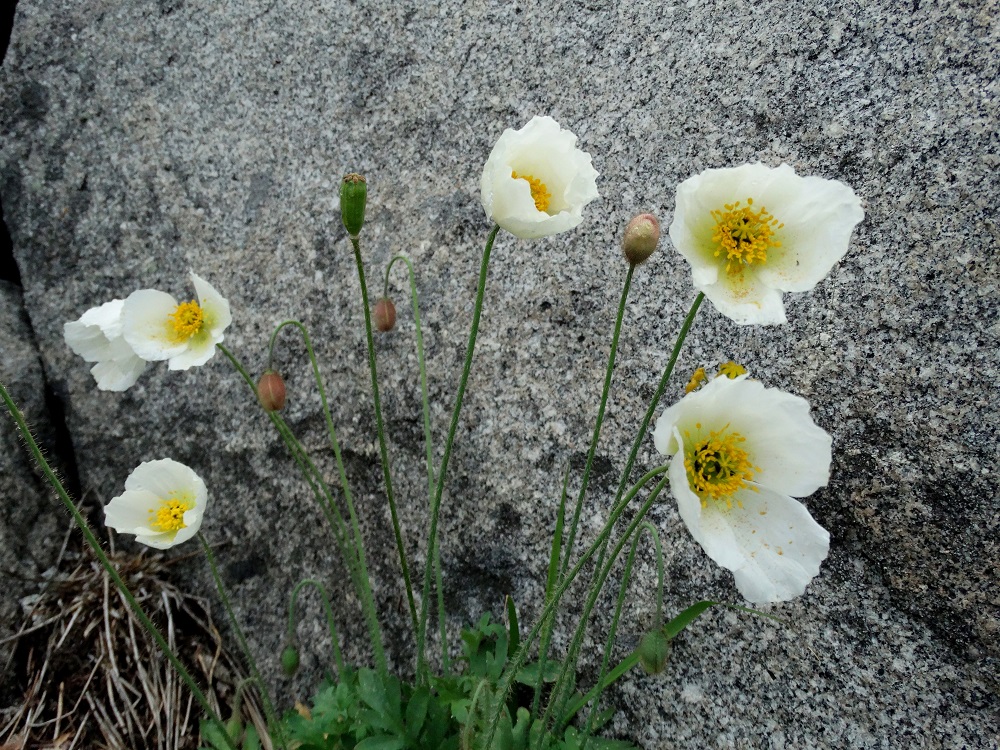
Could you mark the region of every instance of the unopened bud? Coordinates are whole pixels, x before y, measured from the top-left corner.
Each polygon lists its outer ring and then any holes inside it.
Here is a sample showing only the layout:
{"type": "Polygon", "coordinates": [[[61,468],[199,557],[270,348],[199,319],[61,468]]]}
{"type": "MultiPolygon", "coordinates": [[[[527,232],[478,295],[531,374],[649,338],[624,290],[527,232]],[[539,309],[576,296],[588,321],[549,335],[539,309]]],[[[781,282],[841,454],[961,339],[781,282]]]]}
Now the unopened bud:
{"type": "Polygon", "coordinates": [[[388,332],[394,328],[396,319],[396,311],[393,302],[387,298],[381,298],[375,304],[373,310],[373,317],[377,329],[382,332],[388,332]]]}
{"type": "Polygon", "coordinates": [[[280,374],[272,370],[267,370],[261,377],[257,386],[258,398],[265,411],[270,412],[278,411],[284,408],[286,401],[286,391],[284,381],[280,374]]]}
{"type": "Polygon", "coordinates": [[[351,173],[343,178],[340,189],[340,208],[343,223],[350,237],[358,237],[365,221],[365,211],[367,195],[367,187],[365,178],[361,174],[351,173]]]}
{"type": "Polygon", "coordinates": [[[670,648],[669,639],[662,630],[655,630],[644,635],[637,650],[641,666],[649,674],[658,674],[664,670],[669,654],[670,648]]]}
{"type": "Polygon", "coordinates": [[[299,651],[293,646],[288,644],[281,653],[281,662],[282,668],[286,676],[291,677],[297,672],[300,662],[299,651]]]}
{"type": "Polygon", "coordinates": [[[656,249],[660,238],[660,228],[658,220],[651,214],[646,213],[635,216],[628,224],[624,232],[622,245],[624,255],[629,262],[634,265],[640,264],[647,260],[656,249]]]}

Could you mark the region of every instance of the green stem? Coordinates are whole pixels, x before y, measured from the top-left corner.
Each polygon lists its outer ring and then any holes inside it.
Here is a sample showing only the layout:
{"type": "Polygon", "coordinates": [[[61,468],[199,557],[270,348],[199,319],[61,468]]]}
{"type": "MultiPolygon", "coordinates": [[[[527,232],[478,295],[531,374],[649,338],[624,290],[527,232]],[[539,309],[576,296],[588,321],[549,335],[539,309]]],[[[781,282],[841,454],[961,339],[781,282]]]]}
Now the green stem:
{"type": "Polygon", "coordinates": [[[350,237],[353,248],[361,290],[366,332],[368,356],[376,421],[376,427],[379,444],[381,461],[387,498],[389,504],[392,524],[411,617],[411,624],[415,635],[418,631],[417,614],[401,528],[394,496],[379,393],[376,359],[367,286],[359,239],[356,235],[350,237]]]}
{"type": "Polygon", "coordinates": [[[633,668],[639,663],[638,651],[634,651],[606,675],[602,681],[584,696],[570,703],[567,709],[567,722],[581,710],[588,704],[595,699],[608,687],[633,668]]]}
{"type": "Polygon", "coordinates": [[[287,741],[269,692],[260,675],[255,659],[237,619],[218,571],[214,554],[204,535],[199,531],[197,535],[203,546],[216,587],[238,642],[244,653],[253,679],[259,687],[269,725],[277,731],[279,741],[283,747],[287,748],[287,741]]]}
{"type": "MultiPolygon", "coordinates": [[[[662,607],[663,577],[662,550],[658,533],[655,527],[648,522],[644,522],[634,538],[625,564],[614,613],[607,637],[597,684],[603,685],[614,645],[621,614],[632,575],[635,555],[644,530],[649,532],[653,539],[658,554],[657,558],[658,566],[657,611],[654,630],[659,630],[662,607]]],[[[585,750],[598,712],[591,710],[584,731],[581,750],[585,750]]],[[[565,727],[576,712],[563,715],[560,726],[565,727]]],[[[595,696],[595,708],[596,710],[596,700],[600,695],[595,696]]]]}
{"type": "Polygon", "coordinates": [[[296,639],[296,632],[295,609],[299,593],[306,586],[312,586],[319,592],[325,609],[332,643],[333,657],[338,670],[338,675],[344,675],[345,668],[339,644],[334,614],[327,590],[320,581],[312,579],[304,579],[294,587],[290,598],[288,618],[288,632],[289,642],[293,644],[296,639]]]}
{"type": "Polygon", "coordinates": [[[438,475],[434,499],[432,505],[427,557],[425,564],[417,644],[417,669],[418,679],[422,678],[426,680],[426,656],[424,652],[426,635],[427,616],[432,562],[436,553],[439,515],[446,473],[457,429],[465,390],[470,372],[480,320],[491,251],[500,228],[497,224],[489,234],[482,258],[472,323],[464,364],[450,426],[438,475]]]}
{"type": "MultiPolygon", "coordinates": [[[[623,287],[617,312],[599,407],[578,496],[570,525],[568,538],[559,576],[563,576],[570,562],[580,517],[598,444],[613,376],[617,350],[628,296],[635,268],[635,264],[630,264],[623,287]]],[[[539,658],[540,666],[538,679],[533,700],[532,716],[536,716],[543,685],[544,669],[555,621],[554,617],[548,621],[542,637],[539,658]]]]}
{"type": "MultiPolygon", "coordinates": [[[[546,605],[540,615],[538,621],[526,637],[522,639],[520,647],[505,668],[496,693],[496,702],[484,747],[490,747],[508,694],[518,673],[524,665],[529,651],[545,620],[554,614],[564,594],[572,584],[583,567],[603,544],[611,532],[613,526],[627,505],[649,481],[658,476],[666,473],[669,469],[668,464],[657,468],[644,475],[628,493],[606,522],[597,538],[585,552],[556,589],[551,599],[546,605]]],[[[665,476],[655,487],[624,535],[613,551],[609,565],[613,564],[631,532],[649,509],[668,480],[665,476]]]]}
{"type": "Polygon", "coordinates": [[[138,621],[154,640],[161,651],[177,672],[207,716],[216,726],[230,750],[237,750],[235,743],[229,735],[226,727],[191,674],[183,665],[166,640],[141,607],[101,547],[100,543],[82,514],[43,455],[26,422],[4,385],[0,382],[0,396],[17,427],[28,450],[41,469],[46,479],[70,513],[89,546],[108,575],[128,604],[138,621]]]}
{"type": "MultiPolygon", "coordinates": [[[[433,447],[429,400],[429,393],[423,343],[422,329],[419,310],[419,299],[415,279],[413,264],[406,256],[397,255],[390,262],[385,273],[385,292],[384,296],[388,297],[388,281],[393,265],[400,260],[407,266],[411,295],[411,303],[414,319],[418,367],[420,377],[428,489],[428,502],[429,508],[433,503],[436,474],[434,466],[433,447]]],[[[444,599],[443,579],[439,548],[435,548],[433,560],[442,660],[442,672],[445,677],[450,673],[450,665],[444,599]]]]}
{"type": "Polygon", "coordinates": [[[579,520],[600,435],[612,380],[618,345],[628,295],[635,268],[635,264],[630,264],[620,298],[599,408],[590,445],[579,492],[571,523],[567,542],[565,548],[566,552],[561,569],[561,574],[565,574],[571,558],[579,520]]]}
{"type": "MultiPolygon", "coordinates": [[[[286,321],[279,328],[287,324],[298,326],[304,336],[324,406],[331,443],[333,448],[343,493],[350,515],[355,541],[353,562],[350,555],[343,554],[351,571],[356,566],[355,588],[358,592],[367,623],[377,668],[383,677],[388,674],[388,670],[381,633],[371,589],[362,537],[336,434],[329,411],[317,363],[304,326],[296,321],[286,321]]],[[[267,414],[300,464],[300,470],[304,463],[325,493],[330,508],[343,527],[344,522],[320,473],[282,418],[273,411],[267,414]]],[[[217,347],[224,353],[256,396],[256,387],[250,375],[235,356],[221,343],[217,347]]],[[[302,471],[308,482],[309,473],[302,471]]]]}

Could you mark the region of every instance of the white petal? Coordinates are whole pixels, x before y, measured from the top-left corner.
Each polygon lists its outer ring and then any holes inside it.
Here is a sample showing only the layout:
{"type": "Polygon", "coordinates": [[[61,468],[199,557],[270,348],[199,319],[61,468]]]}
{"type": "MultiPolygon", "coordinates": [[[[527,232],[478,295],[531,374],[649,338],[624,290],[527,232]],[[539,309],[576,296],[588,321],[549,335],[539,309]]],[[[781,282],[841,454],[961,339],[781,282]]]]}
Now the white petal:
{"type": "Polygon", "coordinates": [[[187,341],[177,342],[173,340],[170,324],[170,315],[176,310],[178,303],[171,295],[155,290],[148,289],[135,291],[125,300],[122,316],[123,336],[136,355],[147,361],[160,361],[175,356],[187,348],[187,341]]]}
{"type": "Polygon", "coordinates": [[[486,214],[504,229],[521,238],[536,238],[555,234],[576,227],[582,220],[582,211],[586,204],[598,197],[596,182],[597,175],[589,155],[576,147],[577,138],[570,131],[564,130],[551,117],[535,117],[520,130],[505,130],[494,147],[485,165],[481,179],[481,200],[486,214]],[[541,181],[552,196],[546,212],[539,211],[536,207],[526,180],[513,178],[514,171],[522,177],[530,176],[541,181]]]}
{"type": "Polygon", "coordinates": [[[110,342],[120,334],[120,322],[123,305],[123,300],[113,300],[100,306],[88,309],[78,320],[64,323],[64,337],[71,350],[89,362],[97,362],[111,357],[110,342]]]}
{"type": "Polygon", "coordinates": [[[217,338],[213,345],[223,340],[222,332],[231,324],[232,319],[229,301],[221,295],[211,284],[191,271],[190,276],[198,297],[199,303],[203,311],[204,324],[212,336],[217,338]]]}
{"type": "Polygon", "coordinates": [[[90,370],[95,379],[100,390],[119,392],[126,390],[134,384],[147,366],[147,362],[134,355],[123,358],[111,359],[99,362],[90,370]]]}
{"type": "Polygon", "coordinates": [[[732,568],[738,590],[749,602],[758,603],[786,601],[801,595],[809,583],[819,572],[821,562],[826,558],[829,550],[829,533],[818,524],[800,502],[782,494],[761,487],[759,492],[744,490],[736,494],[743,506],[721,514],[727,519],[736,542],[745,559],[742,565],[732,568]]]}
{"type": "Polygon", "coordinates": [[[715,562],[728,569],[733,569],[743,564],[743,557],[738,547],[732,530],[714,510],[714,504],[703,507],[700,499],[690,488],[684,462],[684,456],[682,452],[675,455],[671,462],[669,474],[672,493],[678,504],[678,512],[692,536],[715,562]]]}
{"type": "Polygon", "coordinates": [[[108,527],[113,528],[120,533],[139,534],[155,534],[148,526],[150,510],[156,510],[161,504],[160,497],[154,493],[143,489],[127,489],[123,494],[115,497],[105,506],[105,522],[108,527]]]}
{"type": "Polygon", "coordinates": [[[210,336],[206,330],[188,340],[188,349],[170,358],[169,363],[169,370],[186,370],[194,366],[202,366],[214,356],[216,349],[216,343],[220,343],[224,338],[221,334],[217,337],[210,336]]]}
{"type": "Polygon", "coordinates": [[[135,468],[124,483],[127,490],[136,489],[146,490],[161,498],[165,498],[176,492],[191,492],[197,495],[207,492],[204,483],[192,469],[184,464],[168,458],[144,462],[135,468]]]}
{"type": "Polygon", "coordinates": [[[757,271],[746,268],[741,274],[730,274],[721,269],[716,283],[708,285],[695,284],[722,314],[741,325],[755,324],[760,325],[784,324],[787,320],[780,291],[762,282],[757,271]]]}

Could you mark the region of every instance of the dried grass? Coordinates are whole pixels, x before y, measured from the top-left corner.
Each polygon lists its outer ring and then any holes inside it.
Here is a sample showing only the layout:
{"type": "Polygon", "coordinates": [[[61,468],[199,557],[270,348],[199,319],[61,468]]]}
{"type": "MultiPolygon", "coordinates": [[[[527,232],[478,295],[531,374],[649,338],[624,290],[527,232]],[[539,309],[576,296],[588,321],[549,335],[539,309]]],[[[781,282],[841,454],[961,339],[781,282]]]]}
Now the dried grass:
{"type": "MultiPolygon", "coordinates": [[[[202,713],[182,681],[131,612],[127,604],[89,549],[69,552],[65,543],[57,566],[48,573],[43,591],[21,600],[27,619],[15,639],[25,689],[22,705],[0,729],[0,750],[70,750],[100,748],[115,750],[190,750],[198,746],[198,725],[202,713]]],[[[112,551],[110,557],[134,595],[191,672],[223,719],[230,718],[237,685],[244,676],[238,660],[230,655],[212,621],[206,601],[185,593],[170,582],[169,563],[160,555],[129,556],[112,551]]],[[[264,719],[251,691],[247,691],[242,702],[243,721],[254,723],[267,743],[264,719]]]]}

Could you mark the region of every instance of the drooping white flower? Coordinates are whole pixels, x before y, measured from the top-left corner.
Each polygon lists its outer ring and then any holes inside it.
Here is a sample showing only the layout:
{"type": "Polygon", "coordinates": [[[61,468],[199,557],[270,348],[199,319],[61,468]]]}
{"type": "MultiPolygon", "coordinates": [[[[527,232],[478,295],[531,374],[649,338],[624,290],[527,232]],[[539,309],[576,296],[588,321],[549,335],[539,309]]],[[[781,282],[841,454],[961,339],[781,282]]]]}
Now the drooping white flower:
{"type": "Polygon", "coordinates": [[[552,235],[574,228],[582,222],[582,209],[599,196],[596,184],[597,172],[593,167],[590,155],[576,147],[577,137],[548,116],[535,116],[520,130],[506,129],[500,137],[485,164],[481,180],[481,201],[487,216],[502,228],[520,238],[529,239],[552,235]]]}
{"type": "Polygon", "coordinates": [[[123,337],[121,320],[124,301],[117,299],[87,310],[78,320],[64,323],[64,339],[73,352],[83,357],[85,361],[97,363],[90,369],[100,390],[123,391],[133,385],[146,367],[146,362],[135,354],[123,337]]]}
{"type": "Polygon", "coordinates": [[[829,535],[794,497],[805,497],[829,482],[832,438],[812,421],[806,400],[761,384],[742,375],[733,379],[719,376],[667,409],[657,420],[653,438],[658,452],[672,456],[669,471],[671,489],[681,517],[694,538],[711,558],[734,573],[737,587],[746,600],[756,603],[786,601],[802,594],[829,551],[829,535]]]}
{"type": "Polygon", "coordinates": [[[694,285],[708,297],[720,312],[740,324],[773,324],[786,322],[782,292],[806,292],[814,287],[847,252],[853,228],[865,217],[859,200],[851,188],[841,182],[814,177],[799,177],[787,163],[773,169],[759,163],[724,169],[709,169],[678,185],[676,210],[669,232],[673,244],[691,265],[694,285]]]}
{"type": "Polygon", "coordinates": [[[224,331],[231,322],[230,304],[207,282],[191,271],[190,276],[199,299],[179,303],[169,294],[151,288],[134,292],[125,300],[122,314],[124,338],[139,357],[149,361],[169,360],[169,370],[183,370],[206,363],[214,355],[216,345],[224,340],[224,331]]]}
{"type": "Polygon", "coordinates": [[[125,483],[125,492],[113,498],[105,507],[105,524],[120,533],[135,534],[137,542],[159,549],[166,549],[192,538],[200,528],[208,500],[207,488],[201,478],[189,467],[171,459],[161,459],[142,463],[132,471],[125,483]]]}

